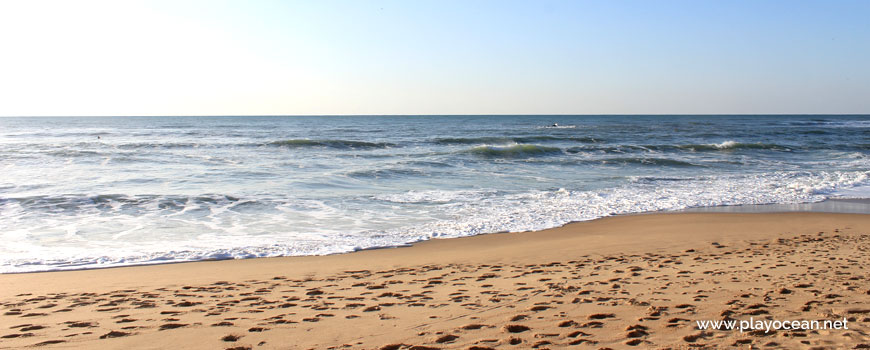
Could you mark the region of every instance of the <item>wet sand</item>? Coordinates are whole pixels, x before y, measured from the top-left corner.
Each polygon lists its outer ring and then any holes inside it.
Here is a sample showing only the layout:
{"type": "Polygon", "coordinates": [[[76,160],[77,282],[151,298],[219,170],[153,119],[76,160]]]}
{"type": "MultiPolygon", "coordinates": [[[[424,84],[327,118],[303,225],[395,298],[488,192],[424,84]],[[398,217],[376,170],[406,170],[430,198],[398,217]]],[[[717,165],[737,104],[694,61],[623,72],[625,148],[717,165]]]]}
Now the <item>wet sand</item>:
{"type": "Polygon", "coordinates": [[[678,213],[612,217],[538,232],[510,233],[423,242],[410,247],[373,250],[330,256],[217,261],[78,271],[0,275],[0,348],[37,347],[41,348],[134,349],[489,349],[714,348],[851,349],[870,348],[870,215],[818,213],[678,213]],[[773,320],[847,320],[848,330],[772,331],[698,330],[694,321],[751,318],[773,320]]]}

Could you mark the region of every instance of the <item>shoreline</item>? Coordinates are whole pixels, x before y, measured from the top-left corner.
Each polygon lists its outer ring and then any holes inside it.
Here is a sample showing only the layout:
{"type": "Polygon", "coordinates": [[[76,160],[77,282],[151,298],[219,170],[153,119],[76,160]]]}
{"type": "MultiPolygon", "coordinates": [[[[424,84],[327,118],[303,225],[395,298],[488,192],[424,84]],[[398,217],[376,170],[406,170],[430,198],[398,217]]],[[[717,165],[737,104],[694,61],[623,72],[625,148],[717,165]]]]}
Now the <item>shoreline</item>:
{"type": "Polygon", "coordinates": [[[0,273],[0,275],[32,274],[125,268],[145,266],[183,264],[205,262],[230,261],[256,259],[295,258],[342,255],[351,254],[373,250],[405,248],[411,247],[427,241],[460,239],[479,236],[510,233],[542,232],[580,223],[591,222],[614,217],[626,217],[642,215],[660,215],[688,213],[742,213],[746,214],[761,213],[822,213],[845,214],[870,214],[870,198],[829,198],[819,202],[784,204],[758,204],[724,205],[708,207],[695,207],[669,211],[654,211],[637,213],[617,214],[584,221],[572,221],[556,227],[534,231],[508,232],[499,232],[487,233],[469,236],[444,238],[433,238],[391,246],[385,246],[365,248],[353,251],[333,253],[322,255],[309,255],[239,258],[213,259],[182,261],[135,263],[128,265],[122,265],[101,267],[67,268],[54,270],[38,271],[10,272],[0,273]]]}
{"type": "MultiPolygon", "coordinates": [[[[169,345],[194,348],[229,348],[240,345],[262,348],[318,348],[336,347],[378,349],[391,344],[422,344],[436,348],[507,347],[514,337],[528,346],[545,341],[557,348],[578,340],[575,331],[596,347],[634,345],[683,346],[742,340],[747,335],[735,332],[699,336],[700,342],[686,342],[699,332],[686,323],[674,329],[665,322],[670,319],[718,319],[718,313],[735,308],[726,302],[745,292],[764,306],[764,315],[786,319],[818,319],[823,314],[850,316],[846,310],[870,310],[865,293],[870,293],[863,264],[870,245],[870,215],[819,213],[671,213],[609,217],[541,231],[493,234],[421,242],[398,249],[376,249],[336,255],[207,261],[113,268],[0,275],[0,324],[4,325],[0,348],[43,344],[63,348],[161,348],[169,345]],[[625,339],[624,328],[637,324],[647,327],[643,336],[625,339]],[[671,316],[659,319],[646,313],[649,308],[664,307],[671,316]],[[600,330],[587,324],[599,313],[607,313],[600,330]],[[535,331],[514,333],[505,330],[509,324],[520,324],[535,331]],[[856,261],[834,271],[824,265],[840,261],[856,261]],[[782,288],[795,292],[786,299],[770,294],[782,288]],[[802,280],[814,285],[808,290],[795,288],[802,280]],[[808,312],[794,311],[813,299],[808,312]],[[241,340],[228,342],[221,338],[237,334],[241,340]],[[461,328],[473,324],[487,325],[474,329],[461,328]],[[802,266],[805,261],[816,261],[815,266],[802,266]],[[439,341],[446,334],[458,338],[439,341]],[[556,326],[568,321],[575,322],[569,326],[556,326]],[[72,324],[89,324],[80,329],[72,324]]],[[[840,332],[803,335],[819,345],[831,341],[853,343],[840,332]]],[[[856,333],[870,331],[861,313],[853,315],[856,333]]],[[[792,349],[799,338],[777,338],[776,343],[792,349]]]]}
{"type": "Polygon", "coordinates": [[[717,213],[772,213],[795,212],[822,213],[861,214],[870,214],[870,198],[827,198],[827,199],[817,202],[783,204],[779,203],[773,204],[750,204],[727,206],[700,207],[688,208],[674,212],[717,213]]]}
{"type": "Polygon", "coordinates": [[[714,215],[725,214],[817,214],[870,215],[870,198],[829,199],[819,202],[788,204],[767,204],[723,206],[689,208],[672,211],[657,211],[623,214],[617,214],[584,221],[572,221],[556,227],[532,231],[508,232],[498,232],[459,237],[441,238],[434,238],[393,246],[374,247],[361,249],[354,251],[321,255],[279,256],[265,257],[214,259],[184,261],[162,262],[90,268],[0,273],[0,281],[3,276],[14,275],[49,274],[56,273],[95,271],[121,269],[147,268],[168,265],[210,263],[267,259],[290,259],[323,258],[343,256],[364,253],[372,251],[415,248],[420,245],[435,241],[465,240],[480,237],[496,235],[522,235],[549,232],[556,230],[564,230],[568,227],[621,218],[627,218],[639,216],[662,216],[692,214],[710,214],[714,215]],[[843,208],[836,203],[855,203],[854,210],[842,212],[833,210],[843,208]]]}

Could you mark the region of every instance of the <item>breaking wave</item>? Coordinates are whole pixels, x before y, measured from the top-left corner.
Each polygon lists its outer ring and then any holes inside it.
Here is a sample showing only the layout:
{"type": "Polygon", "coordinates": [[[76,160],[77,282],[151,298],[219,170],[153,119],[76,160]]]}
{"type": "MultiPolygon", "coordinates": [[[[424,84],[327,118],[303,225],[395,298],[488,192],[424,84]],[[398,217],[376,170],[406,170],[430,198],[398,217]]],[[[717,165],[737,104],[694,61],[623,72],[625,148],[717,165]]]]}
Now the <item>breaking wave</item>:
{"type": "Polygon", "coordinates": [[[383,142],[370,142],[346,140],[320,140],[298,139],[291,139],[289,140],[274,141],[267,143],[267,145],[292,148],[321,147],[343,149],[383,149],[397,146],[396,144],[383,142]]]}
{"type": "Polygon", "coordinates": [[[545,136],[531,136],[527,137],[485,137],[463,138],[438,138],[433,141],[437,144],[450,145],[459,144],[457,145],[468,144],[506,144],[510,143],[523,144],[539,142],[563,142],[586,143],[598,143],[603,141],[603,140],[590,137],[567,137],[545,136]]]}
{"type": "Polygon", "coordinates": [[[520,158],[551,155],[562,153],[561,148],[526,144],[517,144],[519,145],[505,146],[480,146],[467,150],[467,152],[477,156],[488,158],[520,158]]]}

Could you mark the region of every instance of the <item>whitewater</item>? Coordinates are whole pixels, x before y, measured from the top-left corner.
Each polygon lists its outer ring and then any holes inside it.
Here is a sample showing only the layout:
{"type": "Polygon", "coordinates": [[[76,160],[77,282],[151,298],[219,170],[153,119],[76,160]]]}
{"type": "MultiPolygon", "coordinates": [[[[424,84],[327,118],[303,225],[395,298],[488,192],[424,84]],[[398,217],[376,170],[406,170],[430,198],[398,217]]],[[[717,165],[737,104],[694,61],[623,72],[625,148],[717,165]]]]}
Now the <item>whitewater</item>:
{"type": "Polygon", "coordinates": [[[531,231],[614,215],[734,205],[810,203],[834,198],[870,198],[870,116],[664,116],[330,116],[114,117],[0,118],[0,273],[92,268],[215,259],[334,254],[378,247],[396,247],[423,240],[503,232],[531,231]]]}

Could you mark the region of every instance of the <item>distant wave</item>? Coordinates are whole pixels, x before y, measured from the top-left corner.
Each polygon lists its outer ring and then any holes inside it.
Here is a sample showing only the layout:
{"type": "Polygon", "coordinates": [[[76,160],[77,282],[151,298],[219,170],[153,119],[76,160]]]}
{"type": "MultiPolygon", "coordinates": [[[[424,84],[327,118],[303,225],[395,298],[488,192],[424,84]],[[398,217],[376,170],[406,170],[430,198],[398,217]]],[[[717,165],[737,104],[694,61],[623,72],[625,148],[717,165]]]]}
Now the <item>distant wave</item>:
{"type": "Polygon", "coordinates": [[[358,178],[391,178],[395,177],[418,176],[425,176],[427,173],[421,170],[413,169],[389,168],[391,169],[385,169],[363,170],[353,171],[347,174],[349,177],[358,178]]]}
{"type": "MultiPolygon", "coordinates": [[[[382,143],[346,140],[320,140],[298,139],[290,139],[264,143],[260,142],[229,143],[199,142],[140,142],[115,144],[107,143],[103,145],[125,150],[142,149],[189,149],[203,147],[215,148],[226,147],[243,147],[276,146],[292,148],[321,147],[347,149],[366,149],[394,147],[398,145],[391,143],[382,143]]],[[[88,146],[100,145],[99,141],[85,144],[80,143],[79,145],[88,146]]]]}
{"type": "Polygon", "coordinates": [[[112,133],[104,131],[93,131],[89,132],[27,132],[11,133],[7,133],[0,135],[0,136],[13,137],[47,137],[51,138],[74,137],[90,137],[111,135],[112,133]]]}
{"type": "Polygon", "coordinates": [[[790,122],[791,125],[800,126],[813,126],[833,128],[870,128],[870,120],[850,120],[844,121],[830,120],[818,119],[820,120],[802,121],[798,121],[790,122]]]}
{"type": "Polygon", "coordinates": [[[531,136],[527,137],[485,137],[463,138],[438,138],[434,140],[434,143],[443,145],[464,144],[498,144],[513,143],[522,144],[540,142],[557,142],[562,141],[567,142],[590,143],[595,143],[602,142],[602,140],[589,137],[566,137],[544,136],[531,136]]]}
{"type": "MultiPolygon", "coordinates": [[[[118,144],[116,148],[123,149],[141,149],[145,148],[162,149],[181,149],[194,148],[210,144],[203,144],[190,142],[176,143],[144,143],[130,143],[118,144]]],[[[221,146],[212,144],[211,146],[221,146]]]]}
{"type": "Polygon", "coordinates": [[[392,143],[372,142],[345,140],[321,140],[299,139],[291,139],[287,140],[275,141],[267,143],[268,145],[292,148],[319,147],[323,147],[343,149],[380,149],[398,146],[392,143]]]}
{"type": "Polygon", "coordinates": [[[682,151],[697,152],[727,152],[741,150],[764,150],[788,152],[792,151],[792,147],[777,144],[763,143],[744,143],[733,141],[725,141],[720,143],[698,144],[684,144],[670,145],[666,144],[652,145],[624,145],[602,146],[587,146],[573,147],[566,149],[566,152],[571,153],[593,152],[597,151],[607,153],[653,152],[678,152],[682,151]]]}
{"type": "Polygon", "coordinates": [[[573,129],[577,127],[576,125],[558,125],[552,126],[554,125],[550,125],[546,126],[539,126],[535,128],[542,129],[573,129]]]}
{"type": "Polygon", "coordinates": [[[593,161],[588,162],[593,163],[627,165],[638,165],[661,166],[692,167],[697,166],[702,166],[697,164],[673,159],[659,158],[628,157],[627,157],[623,158],[610,158],[593,161]]]}
{"type": "Polygon", "coordinates": [[[863,120],[857,121],[847,121],[831,122],[826,125],[830,127],[851,128],[870,128],[870,120],[863,120]]]}
{"type": "Polygon", "coordinates": [[[446,162],[430,161],[407,161],[398,163],[406,166],[417,167],[443,168],[450,168],[455,166],[446,162]]]}
{"type": "Polygon", "coordinates": [[[763,150],[786,151],[791,151],[791,148],[783,145],[764,143],[746,143],[728,140],[720,143],[698,144],[668,145],[644,145],[639,147],[646,149],[658,151],[681,150],[685,150],[698,152],[707,151],[723,151],[746,150],[763,150]]]}
{"type": "Polygon", "coordinates": [[[799,134],[812,135],[822,135],[831,134],[831,132],[826,130],[812,129],[811,130],[793,131],[787,132],[783,132],[783,134],[795,133],[799,134]]]}
{"type": "Polygon", "coordinates": [[[560,148],[526,144],[518,144],[520,145],[506,146],[480,146],[467,150],[467,152],[478,156],[489,158],[518,158],[538,156],[548,155],[562,153],[560,148]]]}
{"type": "Polygon", "coordinates": [[[653,150],[642,146],[630,145],[615,145],[613,146],[593,146],[571,147],[564,150],[568,153],[600,152],[607,153],[613,153],[617,154],[633,152],[649,152],[653,150]]]}
{"type": "Polygon", "coordinates": [[[706,144],[693,144],[676,146],[679,148],[697,151],[722,150],[758,149],[767,150],[789,151],[792,150],[788,147],[776,144],[762,143],[744,143],[733,141],[725,141],[720,143],[706,144]]]}
{"type": "Polygon", "coordinates": [[[52,156],[61,157],[87,157],[100,156],[104,154],[96,151],[88,150],[63,149],[62,149],[60,150],[52,151],[45,153],[52,156]]]}
{"type": "Polygon", "coordinates": [[[37,196],[14,198],[6,198],[0,199],[0,205],[9,204],[14,204],[28,210],[47,210],[51,212],[76,211],[86,208],[97,208],[110,211],[131,210],[180,210],[186,207],[198,207],[204,205],[226,204],[235,205],[250,201],[229,195],[213,194],[206,194],[194,196],[174,195],[135,195],[113,194],[103,194],[101,195],[85,195],[37,196]]]}

